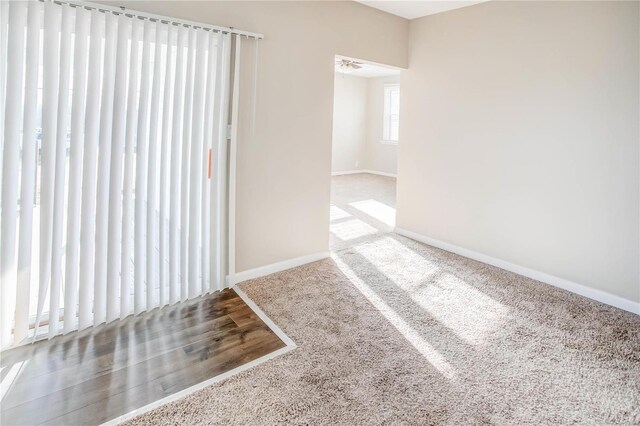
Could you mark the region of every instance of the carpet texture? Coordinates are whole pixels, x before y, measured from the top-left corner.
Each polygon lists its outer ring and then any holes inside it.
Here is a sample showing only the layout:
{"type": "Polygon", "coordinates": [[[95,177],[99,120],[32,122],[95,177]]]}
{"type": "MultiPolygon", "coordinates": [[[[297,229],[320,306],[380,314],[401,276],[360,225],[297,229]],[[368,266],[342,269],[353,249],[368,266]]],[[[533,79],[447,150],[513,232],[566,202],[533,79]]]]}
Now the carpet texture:
{"type": "MultiPolygon", "coordinates": [[[[377,232],[340,240],[332,258],[244,283],[240,287],[295,341],[299,348],[231,378],[131,420],[130,425],[165,424],[330,424],[349,425],[372,424],[640,424],[640,317],[506,271],[415,242],[381,229],[384,218],[367,221],[377,232]]],[[[343,211],[332,220],[337,224],[356,214],[350,203],[333,203],[343,211]]]]}

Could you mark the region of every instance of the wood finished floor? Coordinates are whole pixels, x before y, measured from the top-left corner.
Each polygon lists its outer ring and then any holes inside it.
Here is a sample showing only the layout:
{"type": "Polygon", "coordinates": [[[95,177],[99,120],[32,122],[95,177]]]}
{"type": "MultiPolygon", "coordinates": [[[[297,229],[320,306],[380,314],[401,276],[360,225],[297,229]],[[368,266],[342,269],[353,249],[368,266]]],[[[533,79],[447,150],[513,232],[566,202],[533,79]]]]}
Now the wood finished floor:
{"type": "Polygon", "coordinates": [[[2,352],[0,380],[18,371],[17,376],[1,401],[1,425],[48,424],[78,425],[103,423],[235,368],[286,346],[233,290],[229,289],[189,303],[154,311],[137,317],[131,317],[122,322],[101,326],[90,332],[82,332],[2,352]]]}

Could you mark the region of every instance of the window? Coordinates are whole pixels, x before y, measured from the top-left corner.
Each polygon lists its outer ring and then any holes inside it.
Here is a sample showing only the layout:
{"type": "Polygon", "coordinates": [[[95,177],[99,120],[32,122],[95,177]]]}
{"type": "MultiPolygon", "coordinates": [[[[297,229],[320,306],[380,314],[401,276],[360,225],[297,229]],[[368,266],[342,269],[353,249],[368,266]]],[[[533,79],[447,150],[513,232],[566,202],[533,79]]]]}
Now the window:
{"type": "Polygon", "coordinates": [[[383,128],[383,132],[382,143],[388,143],[397,144],[399,139],[399,108],[400,84],[384,84],[384,105],[383,128]]]}

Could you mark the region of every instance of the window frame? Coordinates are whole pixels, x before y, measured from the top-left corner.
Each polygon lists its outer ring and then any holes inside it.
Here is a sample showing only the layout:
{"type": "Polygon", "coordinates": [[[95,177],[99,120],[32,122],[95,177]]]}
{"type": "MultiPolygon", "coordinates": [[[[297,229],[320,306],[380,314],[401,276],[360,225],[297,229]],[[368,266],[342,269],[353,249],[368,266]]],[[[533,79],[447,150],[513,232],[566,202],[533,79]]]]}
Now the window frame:
{"type": "Polygon", "coordinates": [[[381,143],[388,145],[397,145],[399,142],[399,134],[397,139],[392,139],[391,128],[392,116],[397,116],[398,124],[399,126],[400,113],[398,105],[398,111],[395,115],[390,111],[391,107],[391,95],[394,91],[398,91],[398,99],[400,94],[400,82],[396,82],[392,83],[385,83],[383,86],[383,119],[381,143]]]}

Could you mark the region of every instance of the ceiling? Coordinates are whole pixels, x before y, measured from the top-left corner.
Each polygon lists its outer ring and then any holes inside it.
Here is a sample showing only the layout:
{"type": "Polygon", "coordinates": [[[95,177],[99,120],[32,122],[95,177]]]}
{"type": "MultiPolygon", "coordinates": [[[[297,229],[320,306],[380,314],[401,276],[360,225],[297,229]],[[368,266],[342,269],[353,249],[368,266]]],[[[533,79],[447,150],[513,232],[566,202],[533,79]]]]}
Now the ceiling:
{"type": "MultiPolygon", "coordinates": [[[[356,70],[350,69],[346,74],[352,76],[368,78],[400,75],[400,70],[398,69],[390,68],[367,63],[361,63],[361,68],[356,70]]],[[[340,70],[336,66],[336,73],[343,74],[340,70]]]]}
{"type": "Polygon", "coordinates": [[[413,19],[425,16],[439,13],[484,2],[489,0],[397,0],[354,0],[360,3],[407,19],[413,19]]]}

